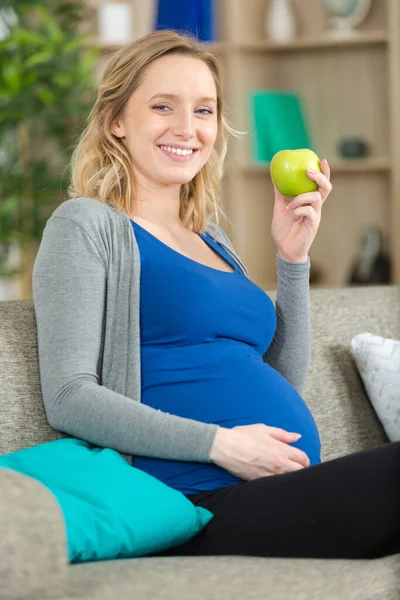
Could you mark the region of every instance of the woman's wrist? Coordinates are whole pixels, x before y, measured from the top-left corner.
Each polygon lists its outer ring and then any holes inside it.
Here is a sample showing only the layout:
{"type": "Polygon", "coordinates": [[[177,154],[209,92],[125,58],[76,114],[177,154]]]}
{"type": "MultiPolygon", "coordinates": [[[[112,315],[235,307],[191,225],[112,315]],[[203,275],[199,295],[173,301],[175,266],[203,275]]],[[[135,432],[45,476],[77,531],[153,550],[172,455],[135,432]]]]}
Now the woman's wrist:
{"type": "Polygon", "coordinates": [[[211,462],[218,464],[221,459],[225,454],[224,450],[231,434],[231,430],[229,429],[218,426],[210,452],[210,456],[209,457],[211,462]]]}
{"type": "Polygon", "coordinates": [[[287,257],[284,255],[278,250],[278,256],[285,261],[291,263],[303,263],[307,262],[308,258],[308,254],[303,257],[287,257]]]}

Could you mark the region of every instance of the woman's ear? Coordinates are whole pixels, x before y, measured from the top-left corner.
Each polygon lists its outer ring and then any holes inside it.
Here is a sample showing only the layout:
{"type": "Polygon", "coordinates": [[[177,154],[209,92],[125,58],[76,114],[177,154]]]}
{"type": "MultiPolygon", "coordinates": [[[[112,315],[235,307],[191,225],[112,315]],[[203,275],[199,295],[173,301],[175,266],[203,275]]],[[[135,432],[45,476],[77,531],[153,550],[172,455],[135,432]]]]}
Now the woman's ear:
{"type": "Polygon", "coordinates": [[[116,119],[112,122],[111,127],[111,133],[115,135],[117,137],[121,139],[125,137],[125,132],[124,127],[120,119],[116,119]]]}

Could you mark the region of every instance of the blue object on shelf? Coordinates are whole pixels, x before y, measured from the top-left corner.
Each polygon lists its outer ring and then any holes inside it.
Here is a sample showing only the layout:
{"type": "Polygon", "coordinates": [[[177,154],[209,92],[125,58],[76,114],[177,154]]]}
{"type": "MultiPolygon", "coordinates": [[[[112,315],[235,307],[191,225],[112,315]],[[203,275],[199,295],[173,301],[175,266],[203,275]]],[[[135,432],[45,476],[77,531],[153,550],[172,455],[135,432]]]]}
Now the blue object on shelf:
{"type": "Polygon", "coordinates": [[[214,23],[214,0],[158,0],[158,7],[156,25],[156,30],[167,29],[171,29],[181,33],[191,33],[200,41],[207,42],[211,42],[215,41],[214,23]]]}
{"type": "Polygon", "coordinates": [[[310,148],[315,151],[306,123],[304,109],[300,98],[297,94],[287,91],[258,89],[252,91],[250,95],[252,130],[252,152],[253,160],[259,164],[269,163],[277,152],[288,149],[310,148]]]}

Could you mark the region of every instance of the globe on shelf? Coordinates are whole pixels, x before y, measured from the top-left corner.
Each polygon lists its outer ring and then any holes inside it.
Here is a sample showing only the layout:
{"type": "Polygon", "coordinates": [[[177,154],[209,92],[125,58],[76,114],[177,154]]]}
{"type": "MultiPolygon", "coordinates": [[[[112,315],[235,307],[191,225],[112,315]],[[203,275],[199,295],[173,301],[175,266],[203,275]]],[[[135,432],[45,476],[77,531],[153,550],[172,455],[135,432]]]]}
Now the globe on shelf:
{"type": "Polygon", "coordinates": [[[356,34],[355,28],[363,22],[367,16],[371,6],[371,0],[321,0],[322,5],[332,16],[331,20],[332,28],[329,32],[329,34],[335,37],[342,37],[354,35],[356,34]]]}

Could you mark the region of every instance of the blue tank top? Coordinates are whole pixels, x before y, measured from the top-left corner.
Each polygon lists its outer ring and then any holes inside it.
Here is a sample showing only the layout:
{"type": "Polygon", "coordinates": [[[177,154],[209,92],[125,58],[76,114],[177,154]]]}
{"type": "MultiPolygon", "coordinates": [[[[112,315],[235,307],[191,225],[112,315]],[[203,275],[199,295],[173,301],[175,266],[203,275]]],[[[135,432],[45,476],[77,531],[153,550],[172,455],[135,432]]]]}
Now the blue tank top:
{"type": "MultiPolygon", "coordinates": [[[[240,425],[262,423],[302,434],[302,438],[293,445],[302,449],[309,457],[311,464],[320,463],[320,440],[315,422],[306,404],[290,382],[262,359],[272,340],[276,329],[276,312],[273,302],[266,293],[243,274],[239,266],[223,247],[206,234],[197,234],[233,268],[235,272],[226,272],[203,265],[172,249],[135,222],[131,220],[139,248],[141,261],[140,310],[142,403],[168,413],[229,428],[240,425]]],[[[157,459],[136,456],[133,462],[134,466],[152,475],[178,491],[189,494],[221,488],[242,481],[215,464],[157,459]]]]}

